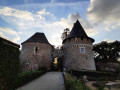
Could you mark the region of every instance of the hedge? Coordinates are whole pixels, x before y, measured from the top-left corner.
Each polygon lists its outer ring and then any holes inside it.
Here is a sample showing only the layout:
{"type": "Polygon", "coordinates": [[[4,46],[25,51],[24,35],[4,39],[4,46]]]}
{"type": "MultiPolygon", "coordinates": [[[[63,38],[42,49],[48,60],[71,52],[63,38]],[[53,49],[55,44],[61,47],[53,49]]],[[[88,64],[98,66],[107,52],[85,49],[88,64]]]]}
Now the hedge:
{"type": "Polygon", "coordinates": [[[0,42],[0,90],[11,90],[13,85],[14,85],[14,82],[17,77],[19,70],[19,57],[20,51],[19,53],[19,48],[12,46],[11,45],[0,42]]]}
{"type": "Polygon", "coordinates": [[[17,78],[15,82],[14,89],[18,88],[33,80],[38,77],[46,73],[46,71],[29,71],[25,72],[19,73],[17,78]]]}
{"type": "MultiPolygon", "coordinates": [[[[73,70],[72,73],[72,75],[78,77],[76,78],[81,78],[85,75],[87,75],[88,79],[91,80],[104,79],[111,79],[109,78],[113,79],[110,77],[117,77],[117,75],[113,73],[108,72],[96,71],[79,71],[73,70]]],[[[69,73],[70,73],[70,72],[69,71],[69,73]]]]}

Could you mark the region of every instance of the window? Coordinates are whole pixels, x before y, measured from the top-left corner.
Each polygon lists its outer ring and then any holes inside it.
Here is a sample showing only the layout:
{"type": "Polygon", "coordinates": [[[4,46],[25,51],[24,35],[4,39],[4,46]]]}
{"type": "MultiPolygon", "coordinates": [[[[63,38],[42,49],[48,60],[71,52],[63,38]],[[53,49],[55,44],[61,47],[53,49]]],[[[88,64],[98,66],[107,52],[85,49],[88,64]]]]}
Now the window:
{"type": "Polygon", "coordinates": [[[80,48],[80,53],[85,53],[85,48],[83,47],[80,48]]]}
{"type": "Polygon", "coordinates": [[[37,47],[35,47],[34,50],[34,54],[38,52],[39,48],[37,47]]]}
{"type": "Polygon", "coordinates": [[[36,53],[38,51],[38,47],[36,47],[35,50],[36,53]]]}

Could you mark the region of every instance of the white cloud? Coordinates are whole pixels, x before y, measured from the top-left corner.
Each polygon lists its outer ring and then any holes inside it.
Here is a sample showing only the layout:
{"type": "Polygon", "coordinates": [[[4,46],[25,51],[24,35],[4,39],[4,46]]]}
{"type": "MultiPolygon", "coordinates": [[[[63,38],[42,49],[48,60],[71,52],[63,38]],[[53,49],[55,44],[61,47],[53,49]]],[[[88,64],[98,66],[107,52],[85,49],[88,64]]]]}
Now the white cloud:
{"type": "MultiPolygon", "coordinates": [[[[115,23],[120,23],[120,0],[90,0],[90,6],[89,6],[87,14],[89,19],[95,23],[103,24],[103,23],[107,25],[115,23]]],[[[107,29],[108,31],[108,28],[107,29]]]]}
{"type": "Polygon", "coordinates": [[[77,19],[79,19],[80,23],[82,24],[86,31],[88,35],[89,36],[93,36],[97,34],[97,31],[94,29],[92,27],[87,20],[81,18],[81,16],[77,13],[73,13],[75,14],[69,14],[67,18],[61,18],[61,20],[60,21],[56,21],[56,22],[49,24],[47,24],[43,27],[46,27],[46,31],[47,29],[46,33],[50,33],[48,34],[52,35],[49,39],[49,40],[52,44],[57,45],[55,46],[61,45],[62,41],[61,39],[61,35],[64,29],[66,28],[70,28],[70,30],[71,30],[73,26],[77,19]]]}
{"type": "Polygon", "coordinates": [[[86,31],[88,35],[89,36],[93,36],[97,34],[99,34],[97,33],[99,32],[94,29],[87,29],[86,31]]]}
{"type": "MultiPolygon", "coordinates": [[[[43,15],[47,15],[49,18],[53,19],[55,18],[54,14],[53,14],[49,12],[45,9],[40,10],[36,12],[36,15],[34,12],[34,14],[28,11],[19,10],[7,7],[6,7],[2,9],[0,9],[0,15],[4,16],[2,17],[6,22],[10,23],[14,23],[15,27],[17,27],[17,32],[14,30],[7,28],[2,28],[1,31],[5,33],[8,33],[15,36],[15,38],[12,38],[12,41],[16,42],[20,40],[21,39],[24,40],[25,40],[25,39],[26,35],[27,37],[26,39],[30,37],[30,35],[34,34],[36,32],[40,31],[44,32],[51,44],[57,45],[61,45],[62,43],[61,37],[62,31],[66,28],[70,28],[70,29],[72,28],[74,23],[75,23],[78,18],[79,20],[83,26],[86,31],[88,35],[88,36],[92,36],[96,34],[97,32],[96,30],[92,28],[92,27],[87,20],[86,20],[82,18],[81,17],[78,13],[70,14],[69,14],[67,18],[61,18],[61,20],[59,21],[50,21],[52,22],[47,21],[45,16],[43,15]],[[21,36],[25,36],[24,38],[22,37],[20,38],[20,34],[21,36]]],[[[5,34],[4,35],[5,37],[5,34]]]]}
{"type": "Polygon", "coordinates": [[[6,38],[7,40],[7,38],[1,31],[0,33],[0,37],[6,38]]]}
{"type": "MultiPolygon", "coordinates": [[[[106,32],[107,35],[106,38],[108,37],[110,38],[117,37],[114,35],[110,35],[112,34],[116,34],[115,32],[116,30],[119,34],[120,20],[120,0],[90,0],[90,6],[88,7],[87,16],[88,20],[90,21],[92,25],[98,32],[99,34],[100,32],[104,35],[105,35],[106,32]],[[107,33],[109,32],[109,36],[107,33]]],[[[108,41],[109,42],[114,40],[106,39],[105,39],[105,41],[108,41]]],[[[101,36],[97,36],[95,37],[99,37],[101,36]]],[[[102,38],[106,37],[104,36],[104,37],[100,37],[102,38]]],[[[115,38],[118,39],[120,38],[115,38]]]]}
{"type": "Polygon", "coordinates": [[[65,26],[64,27],[72,29],[73,26],[77,19],[79,20],[84,29],[88,35],[89,36],[93,36],[97,34],[98,33],[97,30],[94,29],[86,19],[81,18],[81,16],[77,13],[73,13],[75,14],[69,14],[67,20],[66,18],[62,18],[60,22],[56,22],[59,23],[61,25],[65,26]]]}
{"type": "Polygon", "coordinates": [[[14,9],[9,7],[5,7],[1,9],[0,10],[0,15],[9,16],[13,17],[24,20],[32,20],[33,22],[34,18],[33,14],[27,11],[25,11],[14,9]]]}
{"type": "Polygon", "coordinates": [[[102,41],[107,41],[108,43],[113,42],[116,40],[108,39],[107,38],[102,41]]]}
{"type": "Polygon", "coordinates": [[[14,42],[18,42],[20,39],[20,38],[17,32],[14,30],[7,28],[0,27],[0,36],[4,38],[9,39],[14,42]],[[4,35],[4,34],[8,34],[14,36],[14,38],[10,38],[4,35]]]}
{"type": "MultiPolygon", "coordinates": [[[[54,19],[54,14],[52,14],[44,9],[39,11],[35,14],[32,13],[28,11],[19,10],[7,7],[2,8],[4,9],[0,9],[0,15],[4,17],[2,17],[6,22],[11,23],[15,23],[13,24],[17,26],[14,27],[17,27],[19,31],[20,32],[15,32],[14,30],[7,28],[0,28],[1,31],[8,34],[8,33],[13,34],[17,37],[12,39],[11,40],[15,42],[21,39],[20,38],[18,35],[18,34],[20,35],[23,34],[21,35],[25,34],[23,35],[28,34],[29,34],[33,35],[31,34],[35,33],[35,31],[42,29],[44,33],[45,32],[49,34],[47,35],[59,32],[61,29],[60,25],[56,24],[58,25],[54,25],[54,22],[51,23],[51,22],[46,21],[44,15],[48,15],[48,17],[54,19]],[[30,30],[32,29],[32,31],[30,32],[27,31],[30,30]],[[38,30],[33,30],[33,29],[37,29],[38,30]]],[[[56,44],[57,42],[56,37],[54,38],[49,37],[48,39],[51,40],[55,40],[56,44]]],[[[3,36],[2,33],[1,35],[3,36]]],[[[60,38],[59,39],[60,41],[60,38]]]]}
{"type": "Polygon", "coordinates": [[[43,15],[54,15],[50,13],[51,12],[46,11],[45,7],[44,9],[37,12],[38,14],[43,15]]]}
{"type": "Polygon", "coordinates": [[[0,27],[0,31],[6,32],[6,33],[14,35],[18,33],[17,32],[13,30],[8,28],[4,28],[0,27]]]}
{"type": "Polygon", "coordinates": [[[54,33],[50,39],[49,40],[53,45],[58,46],[62,44],[62,39],[61,41],[60,33],[54,33]]]}
{"type": "Polygon", "coordinates": [[[20,38],[17,34],[16,37],[12,39],[13,42],[17,42],[21,39],[20,38]]]}
{"type": "Polygon", "coordinates": [[[32,13],[28,11],[14,9],[9,7],[5,7],[1,9],[0,10],[0,14],[1,18],[3,18],[6,22],[10,23],[14,23],[14,25],[18,25],[16,26],[21,28],[21,29],[25,28],[23,29],[30,28],[32,27],[30,26],[35,27],[42,27],[46,21],[45,22],[45,18],[44,15],[48,15],[48,18],[53,18],[54,20],[54,14],[52,14],[45,9],[40,10],[35,14],[32,13]]]}

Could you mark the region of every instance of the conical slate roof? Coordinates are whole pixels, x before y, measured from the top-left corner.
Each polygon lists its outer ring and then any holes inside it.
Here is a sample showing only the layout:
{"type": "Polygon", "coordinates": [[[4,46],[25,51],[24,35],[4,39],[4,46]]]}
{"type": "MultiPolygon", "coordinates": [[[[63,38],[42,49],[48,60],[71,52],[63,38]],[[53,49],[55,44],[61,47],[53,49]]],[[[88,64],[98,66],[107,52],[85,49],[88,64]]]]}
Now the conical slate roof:
{"type": "Polygon", "coordinates": [[[87,36],[86,32],[85,31],[79,21],[77,20],[75,24],[74,22],[74,25],[70,33],[66,39],[64,40],[63,41],[64,44],[64,41],[70,38],[78,37],[87,38],[91,40],[93,43],[94,41],[95,40],[87,36]]]}
{"type": "Polygon", "coordinates": [[[49,44],[49,43],[44,33],[40,33],[38,32],[36,33],[24,42],[21,44],[25,43],[30,42],[36,42],[49,44]]]}
{"type": "Polygon", "coordinates": [[[77,20],[75,24],[74,22],[74,25],[69,36],[68,37],[68,38],[75,37],[80,37],[78,36],[83,37],[88,37],[86,33],[78,20],[77,20]]]}

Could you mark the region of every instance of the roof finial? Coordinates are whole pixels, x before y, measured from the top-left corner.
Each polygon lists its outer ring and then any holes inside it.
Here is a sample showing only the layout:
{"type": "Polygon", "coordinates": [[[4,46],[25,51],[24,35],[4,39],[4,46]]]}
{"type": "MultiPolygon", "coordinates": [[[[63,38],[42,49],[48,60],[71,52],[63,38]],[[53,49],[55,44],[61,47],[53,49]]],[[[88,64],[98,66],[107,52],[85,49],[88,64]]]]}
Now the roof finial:
{"type": "Polygon", "coordinates": [[[76,23],[78,23],[80,21],[77,19],[76,23]]]}

